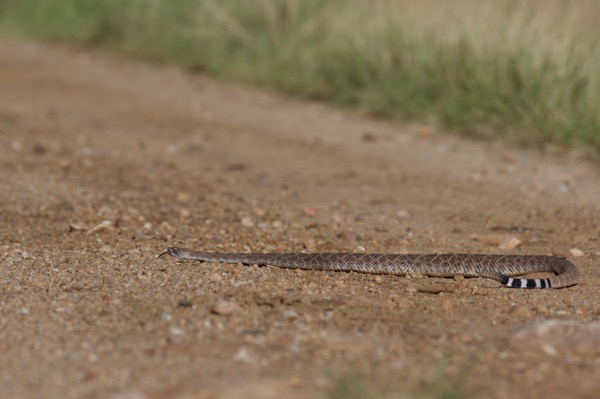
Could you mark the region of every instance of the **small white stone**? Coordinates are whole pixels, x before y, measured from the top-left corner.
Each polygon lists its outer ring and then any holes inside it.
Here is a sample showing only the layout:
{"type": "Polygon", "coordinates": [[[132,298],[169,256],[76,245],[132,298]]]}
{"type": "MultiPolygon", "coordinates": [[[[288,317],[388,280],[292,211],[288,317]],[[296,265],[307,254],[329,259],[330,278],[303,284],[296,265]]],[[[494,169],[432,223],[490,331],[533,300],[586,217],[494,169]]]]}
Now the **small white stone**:
{"type": "Polygon", "coordinates": [[[248,351],[245,347],[240,347],[236,353],[235,352],[234,358],[235,360],[250,363],[251,361],[251,357],[248,351]]]}
{"type": "Polygon", "coordinates": [[[88,230],[86,234],[89,235],[107,230],[112,230],[112,222],[109,220],[104,220],[99,224],[89,230],[88,230]]]}
{"type": "Polygon", "coordinates": [[[111,399],[148,399],[148,396],[141,392],[135,391],[130,391],[132,392],[127,392],[114,394],[108,397],[111,399]]]}
{"type": "Polygon", "coordinates": [[[219,315],[227,315],[233,313],[236,308],[236,304],[232,301],[225,300],[221,300],[217,302],[211,307],[211,313],[219,315]]]}
{"type": "Polygon", "coordinates": [[[277,220],[276,220],[272,222],[272,227],[274,228],[278,228],[276,229],[283,227],[283,223],[281,221],[277,220]]]}
{"type": "Polygon", "coordinates": [[[172,319],[172,315],[171,314],[167,312],[163,312],[162,314],[161,312],[161,319],[165,321],[170,321],[172,319]]]}
{"type": "Polygon", "coordinates": [[[253,222],[251,217],[247,216],[241,219],[241,225],[245,227],[252,227],[254,226],[254,222],[253,222]]]}
{"type": "Polygon", "coordinates": [[[561,193],[565,193],[569,191],[569,189],[568,185],[563,183],[559,186],[559,190],[561,193]]]}
{"type": "Polygon", "coordinates": [[[517,247],[521,244],[521,241],[517,238],[513,236],[509,237],[507,237],[501,241],[497,246],[501,249],[513,249],[517,247]]]}
{"type": "Polygon", "coordinates": [[[73,223],[69,224],[69,231],[80,231],[87,230],[87,227],[83,224],[76,223],[73,223]]]}
{"type": "Polygon", "coordinates": [[[10,145],[11,149],[15,152],[20,152],[22,149],[22,145],[21,143],[17,141],[12,141],[10,145]]]}
{"type": "Polygon", "coordinates": [[[543,351],[548,355],[553,356],[557,354],[559,352],[553,346],[545,343],[542,343],[540,346],[543,351]]]}
{"type": "Polygon", "coordinates": [[[574,257],[579,257],[584,255],[584,252],[581,250],[577,248],[571,248],[569,251],[570,255],[574,257]]]}
{"type": "Polygon", "coordinates": [[[184,335],[184,333],[183,329],[180,328],[175,326],[171,326],[169,329],[169,333],[173,336],[176,337],[180,337],[184,335]]]}

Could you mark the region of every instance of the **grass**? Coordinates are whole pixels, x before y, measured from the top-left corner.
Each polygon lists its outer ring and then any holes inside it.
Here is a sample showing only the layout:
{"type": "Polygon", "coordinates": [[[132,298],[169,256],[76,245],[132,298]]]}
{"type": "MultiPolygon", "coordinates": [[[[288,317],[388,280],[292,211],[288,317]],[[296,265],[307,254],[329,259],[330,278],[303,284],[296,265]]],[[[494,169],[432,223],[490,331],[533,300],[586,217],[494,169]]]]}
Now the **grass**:
{"type": "Polygon", "coordinates": [[[422,399],[461,399],[468,396],[463,385],[465,379],[469,374],[469,370],[465,368],[461,369],[458,375],[448,375],[446,363],[442,362],[424,377],[412,377],[416,380],[405,381],[394,379],[394,381],[384,385],[376,384],[357,374],[334,373],[330,375],[332,384],[331,388],[323,392],[325,399],[373,399],[378,398],[399,399],[403,398],[422,399]]]}
{"type": "Polygon", "coordinates": [[[507,136],[522,143],[535,144],[556,143],[567,146],[589,147],[600,154],[600,49],[596,43],[600,28],[595,20],[600,11],[600,4],[590,0],[571,2],[564,0],[499,0],[494,2],[425,0],[418,2],[407,0],[366,2],[361,0],[220,0],[129,0],[0,0],[0,29],[6,34],[91,45],[101,45],[155,60],[178,63],[216,76],[268,87],[305,97],[325,99],[347,106],[364,108],[377,115],[421,121],[459,132],[479,136],[507,136]]]}

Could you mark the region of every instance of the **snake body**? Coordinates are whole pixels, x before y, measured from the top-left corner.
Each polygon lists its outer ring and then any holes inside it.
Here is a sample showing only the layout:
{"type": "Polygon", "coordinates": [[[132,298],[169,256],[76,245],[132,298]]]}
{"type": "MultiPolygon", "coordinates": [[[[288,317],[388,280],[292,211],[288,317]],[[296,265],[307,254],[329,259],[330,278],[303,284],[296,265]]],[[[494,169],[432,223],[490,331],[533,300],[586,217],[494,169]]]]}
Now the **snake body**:
{"type": "Polygon", "coordinates": [[[508,287],[515,288],[560,288],[575,285],[579,281],[580,273],[576,266],[564,257],[537,255],[491,255],[469,254],[376,254],[350,253],[215,253],[194,251],[170,246],[160,256],[167,254],[179,259],[221,263],[241,263],[247,265],[265,265],[296,269],[327,271],[349,271],[374,274],[387,274],[403,276],[417,274],[433,277],[452,277],[458,275],[469,277],[483,277],[493,279],[508,287]],[[515,278],[513,277],[537,272],[548,272],[556,274],[548,278],[515,278]]]}

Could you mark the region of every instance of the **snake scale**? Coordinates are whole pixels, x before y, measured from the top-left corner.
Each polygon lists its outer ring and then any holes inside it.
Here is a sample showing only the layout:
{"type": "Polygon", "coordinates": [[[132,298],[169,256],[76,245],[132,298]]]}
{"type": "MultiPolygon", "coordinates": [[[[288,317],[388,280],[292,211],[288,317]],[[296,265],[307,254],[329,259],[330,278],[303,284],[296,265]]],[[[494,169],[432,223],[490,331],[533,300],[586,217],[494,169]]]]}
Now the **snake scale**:
{"type": "Polygon", "coordinates": [[[403,276],[417,274],[433,277],[452,277],[458,275],[469,277],[481,277],[493,279],[508,287],[515,288],[560,288],[576,285],[580,277],[579,269],[564,257],[537,255],[492,255],[470,254],[379,254],[353,253],[215,253],[194,251],[170,246],[160,256],[167,254],[179,259],[221,263],[239,263],[247,265],[275,266],[284,268],[325,271],[349,271],[374,274],[387,274],[403,276]],[[538,272],[547,272],[556,274],[548,278],[512,278],[538,272]]]}

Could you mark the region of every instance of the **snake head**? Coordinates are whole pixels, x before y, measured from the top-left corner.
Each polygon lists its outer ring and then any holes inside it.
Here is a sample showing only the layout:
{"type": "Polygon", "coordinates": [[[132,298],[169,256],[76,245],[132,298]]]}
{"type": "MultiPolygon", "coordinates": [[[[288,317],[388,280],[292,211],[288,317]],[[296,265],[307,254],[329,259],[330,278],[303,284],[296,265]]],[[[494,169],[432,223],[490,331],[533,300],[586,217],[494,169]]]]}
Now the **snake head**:
{"type": "Polygon", "coordinates": [[[180,256],[179,250],[177,248],[173,247],[167,247],[163,252],[158,255],[157,255],[156,259],[158,259],[164,255],[167,254],[174,257],[179,258],[180,256]]]}

